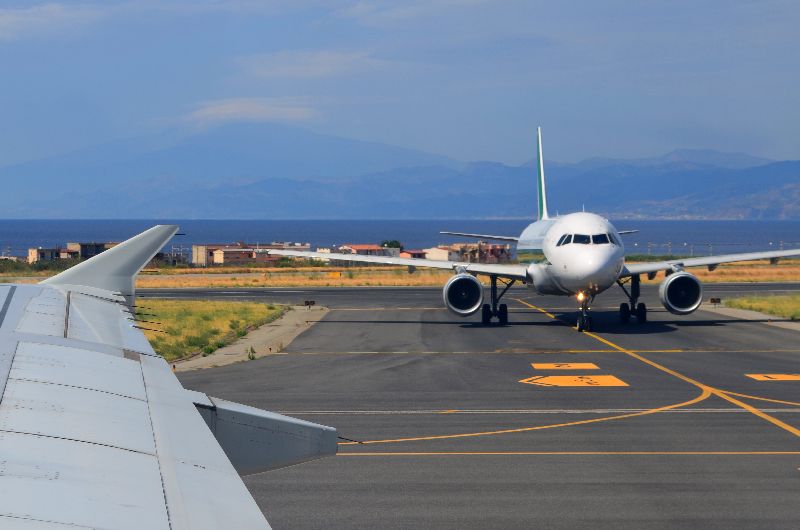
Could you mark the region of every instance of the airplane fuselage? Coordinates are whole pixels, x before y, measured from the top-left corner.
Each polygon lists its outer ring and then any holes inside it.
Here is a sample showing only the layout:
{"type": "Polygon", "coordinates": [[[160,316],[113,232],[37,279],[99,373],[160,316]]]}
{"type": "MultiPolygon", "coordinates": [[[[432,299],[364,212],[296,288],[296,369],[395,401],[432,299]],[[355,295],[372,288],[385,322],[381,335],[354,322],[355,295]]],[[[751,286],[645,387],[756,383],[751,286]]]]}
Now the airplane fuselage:
{"type": "Polygon", "coordinates": [[[607,219],[593,213],[579,212],[557,218],[538,221],[530,225],[523,233],[517,250],[537,250],[543,254],[544,259],[529,265],[529,276],[533,281],[529,286],[541,294],[575,295],[579,293],[593,296],[611,287],[618,280],[624,264],[624,249],[618,232],[607,219]]]}

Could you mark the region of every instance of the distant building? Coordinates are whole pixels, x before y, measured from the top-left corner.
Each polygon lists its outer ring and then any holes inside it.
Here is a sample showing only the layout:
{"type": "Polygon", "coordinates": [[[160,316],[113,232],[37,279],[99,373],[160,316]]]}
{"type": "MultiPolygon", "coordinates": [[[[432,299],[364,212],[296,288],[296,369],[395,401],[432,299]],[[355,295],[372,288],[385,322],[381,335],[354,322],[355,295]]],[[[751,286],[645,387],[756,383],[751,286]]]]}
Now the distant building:
{"type": "Polygon", "coordinates": [[[459,253],[446,247],[440,246],[439,247],[435,247],[424,249],[425,254],[427,259],[435,260],[440,261],[460,261],[461,259],[459,253]]]}
{"type": "Polygon", "coordinates": [[[213,265],[234,264],[247,264],[266,263],[278,261],[280,257],[268,255],[257,251],[267,249],[284,249],[305,251],[310,250],[310,243],[274,242],[267,244],[253,244],[241,242],[229,244],[196,244],[192,246],[192,254],[191,263],[196,266],[204,267],[213,265]]]}
{"type": "Polygon", "coordinates": [[[62,248],[58,247],[54,248],[28,248],[28,254],[27,261],[31,264],[42,261],[52,261],[62,259],[77,259],[84,260],[95,256],[119,244],[114,242],[99,243],[95,242],[86,243],[82,242],[69,242],[66,247],[62,248]]]}
{"type": "Polygon", "coordinates": [[[339,252],[345,254],[354,254],[372,256],[380,256],[399,257],[401,249],[393,247],[384,247],[374,244],[347,244],[339,247],[339,252]]]}
{"type": "Polygon", "coordinates": [[[213,265],[241,265],[264,264],[276,263],[281,257],[268,254],[255,249],[225,248],[221,248],[213,251],[213,265]]]}
{"type": "Polygon", "coordinates": [[[476,243],[459,243],[447,245],[442,245],[425,250],[427,259],[450,261],[459,261],[475,263],[505,263],[510,261],[513,255],[509,244],[489,244],[482,242],[476,243]]]}
{"type": "Polygon", "coordinates": [[[105,242],[101,243],[93,242],[68,242],[65,251],[71,257],[76,257],[82,260],[88,259],[105,251],[116,246],[119,242],[105,242]]]}
{"type": "Polygon", "coordinates": [[[425,250],[414,249],[416,250],[404,250],[399,253],[399,256],[402,258],[425,259],[427,254],[425,250]]]}
{"type": "Polygon", "coordinates": [[[46,248],[39,247],[35,248],[28,248],[28,254],[27,261],[30,265],[41,261],[53,261],[59,259],[60,259],[61,248],[46,248]]]}

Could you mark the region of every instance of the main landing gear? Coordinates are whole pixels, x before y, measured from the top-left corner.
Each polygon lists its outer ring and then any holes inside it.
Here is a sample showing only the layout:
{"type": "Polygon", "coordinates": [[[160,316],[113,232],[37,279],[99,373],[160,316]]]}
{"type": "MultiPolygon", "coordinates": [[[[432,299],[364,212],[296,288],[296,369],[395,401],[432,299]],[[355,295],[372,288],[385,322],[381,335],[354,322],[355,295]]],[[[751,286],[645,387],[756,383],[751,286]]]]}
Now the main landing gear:
{"type": "Polygon", "coordinates": [[[592,327],[592,319],[589,313],[590,304],[594,297],[587,295],[580,291],[577,295],[577,299],[580,304],[580,312],[577,321],[577,329],[579,332],[590,331],[592,327]]]}
{"type": "Polygon", "coordinates": [[[498,295],[498,278],[495,274],[490,276],[491,284],[491,304],[482,304],[481,320],[483,324],[490,324],[493,317],[498,319],[499,324],[504,325],[508,324],[508,308],[506,304],[498,304],[500,299],[516,281],[512,279],[508,281],[500,280],[505,286],[498,295]]]}
{"type": "Polygon", "coordinates": [[[631,317],[634,316],[639,324],[644,324],[647,320],[647,309],[645,304],[638,301],[640,294],[640,279],[639,275],[634,275],[630,277],[630,293],[624,286],[625,281],[617,280],[618,285],[625,293],[629,300],[629,304],[625,303],[620,304],[619,313],[620,323],[628,323],[631,317]]]}

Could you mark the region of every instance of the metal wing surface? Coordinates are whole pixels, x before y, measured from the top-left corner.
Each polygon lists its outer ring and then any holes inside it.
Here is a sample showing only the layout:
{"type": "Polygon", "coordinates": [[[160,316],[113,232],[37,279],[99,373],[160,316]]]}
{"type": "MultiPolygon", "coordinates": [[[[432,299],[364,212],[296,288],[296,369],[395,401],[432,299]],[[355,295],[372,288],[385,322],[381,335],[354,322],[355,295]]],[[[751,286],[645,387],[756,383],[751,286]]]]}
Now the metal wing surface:
{"type": "Polygon", "coordinates": [[[795,249],[791,250],[732,254],[661,261],[644,263],[626,264],[622,272],[621,277],[626,277],[639,274],[653,274],[661,271],[674,270],[679,270],[684,268],[700,266],[707,266],[712,270],[717,265],[724,263],[768,259],[776,260],[774,259],[800,256],[800,249],[795,249]]]}
{"type": "Polygon", "coordinates": [[[411,258],[404,258],[384,256],[373,256],[353,254],[329,253],[270,249],[261,251],[273,255],[301,258],[366,263],[432,268],[488,275],[495,275],[506,278],[527,281],[527,266],[512,264],[486,264],[465,262],[411,258]]]}
{"type": "Polygon", "coordinates": [[[519,237],[493,235],[470,233],[461,232],[445,231],[441,231],[438,233],[445,235],[450,235],[459,236],[482,239],[498,240],[500,241],[519,242],[519,237]]]}
{"type": "Polygon", "coordinates": [[[0,492],[0,528],[84,528],[157,529],[266,528],[270,527],[239,476],[336,453],[336,430],[184,390],[164,359],[158,356],[135,324],[128,304],[133,294],[131,279],[175,232],[178,227],[158,226],[40,285],[0,285],[0,492]]]}

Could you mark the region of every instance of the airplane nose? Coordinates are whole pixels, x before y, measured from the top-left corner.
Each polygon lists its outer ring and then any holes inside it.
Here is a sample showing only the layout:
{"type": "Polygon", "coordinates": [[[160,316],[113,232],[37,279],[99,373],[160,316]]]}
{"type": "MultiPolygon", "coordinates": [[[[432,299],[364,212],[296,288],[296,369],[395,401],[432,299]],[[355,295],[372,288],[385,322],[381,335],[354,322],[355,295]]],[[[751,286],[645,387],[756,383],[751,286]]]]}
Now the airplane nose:
{"type": "Polygon", "coordinates": [[[616,279],[618,257],[613,249],[608,249],[598,246],[581,253],[580,259],[574,260],[568,267],[568,277],[572,284],[575,291],[597,289],[597,287],[606,288],[616,279]]]}

